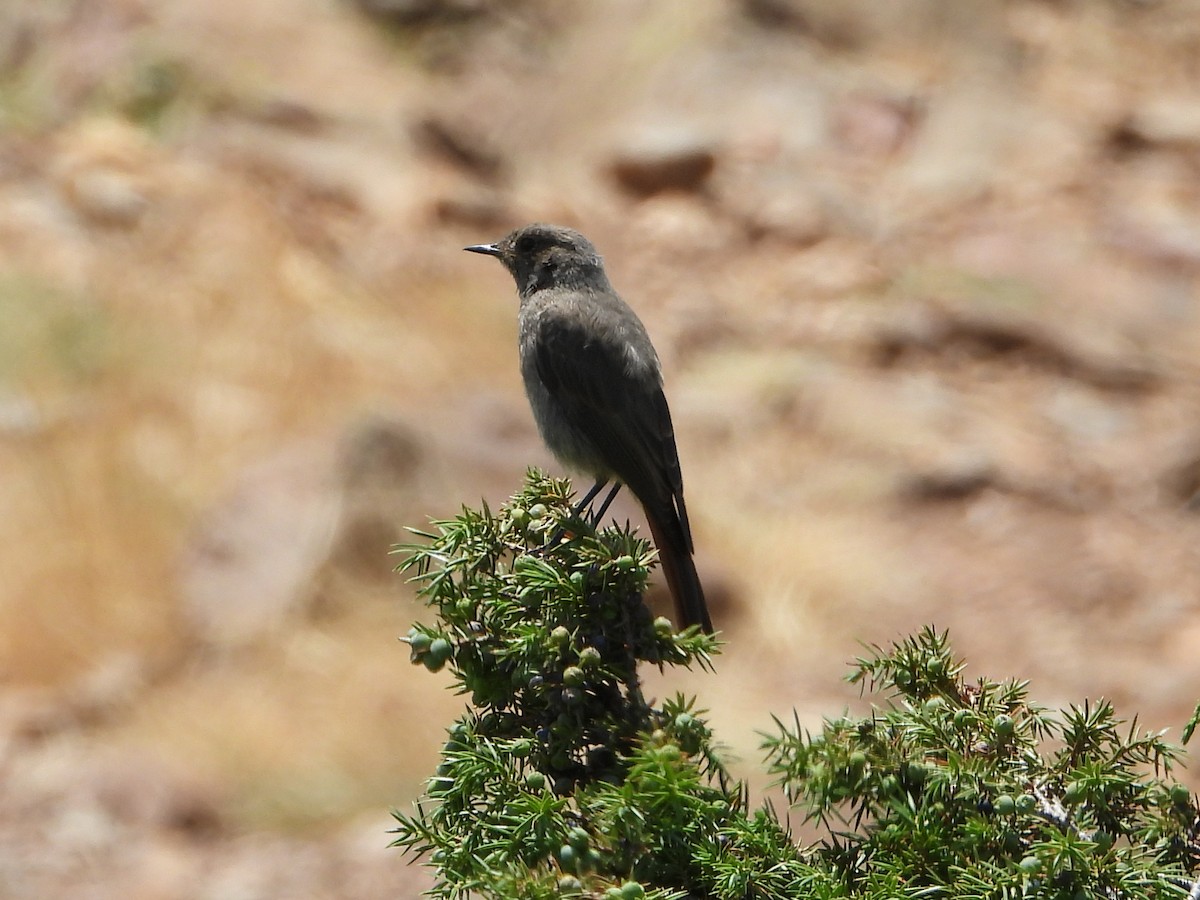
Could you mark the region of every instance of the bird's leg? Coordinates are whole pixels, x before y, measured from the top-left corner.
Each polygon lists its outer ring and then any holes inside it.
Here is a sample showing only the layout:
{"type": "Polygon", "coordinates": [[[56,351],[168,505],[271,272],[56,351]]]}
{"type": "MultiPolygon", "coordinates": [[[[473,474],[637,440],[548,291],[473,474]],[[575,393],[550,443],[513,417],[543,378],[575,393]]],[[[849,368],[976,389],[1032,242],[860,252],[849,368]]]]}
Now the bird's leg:
{"type": "Polygon", "coordinates": [[[597,480],[586,494],[575,506],[572,511],[572,517],[577,517],[581,516],[583,510],[586,509],[599,492],[608,484],[608,478],[597,480]]]}
{"type": "Polygon", "coordinates": [[[597,511],[593,512],[592,523],[593,527],[599,526],[601,520],[622,486],[620,482],[614,484],[597,511]]]}
{"type": "MultiPolygon", "coordinates": [[[[580,501],[572,508],[571,518],[583,518],[584,512],[603,488],[609,484],[609,479],[603,478],[597,480],[580,501]]],[[[598,526],[603,516],[613,501],[622,486],[619,481],[613,485],[598,509],[590,514],[587,519],[593,528],[598,526]]],[[[549,539],[548,544],[553,545],[561,541],[566,532],[566,527],[560,527],[549,539]]]]}
{"type": "MultiPolygon", "coordinates": [[[[583,513],[601,490],[608,484],[608,478],[597,480],[585,495],[572,509],[571,518],[583,518],[583,513]]],[[[567,528],[563,524],[550,537],[546,544],[551,546],[556,545],[560,542],[567,532],[567,528]]]]}

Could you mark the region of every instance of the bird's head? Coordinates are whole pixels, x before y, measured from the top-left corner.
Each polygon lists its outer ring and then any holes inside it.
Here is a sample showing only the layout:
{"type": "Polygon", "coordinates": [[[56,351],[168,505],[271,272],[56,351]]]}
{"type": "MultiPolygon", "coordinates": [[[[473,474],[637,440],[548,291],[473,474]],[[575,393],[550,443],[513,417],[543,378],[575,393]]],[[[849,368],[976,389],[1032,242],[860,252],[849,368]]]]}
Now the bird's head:
{"type": "Polygon", "coordinates": [[[601,258],[590,241],[577,231],[565,227],[543,224],[532,224],[516,230],[495,243],[467,246],[465,250],[492,256],[500,260],[513,276],[521,295],[526,296],[538,290],[559,286],[602,286],[607,284],[603,270],[601,258]]]}

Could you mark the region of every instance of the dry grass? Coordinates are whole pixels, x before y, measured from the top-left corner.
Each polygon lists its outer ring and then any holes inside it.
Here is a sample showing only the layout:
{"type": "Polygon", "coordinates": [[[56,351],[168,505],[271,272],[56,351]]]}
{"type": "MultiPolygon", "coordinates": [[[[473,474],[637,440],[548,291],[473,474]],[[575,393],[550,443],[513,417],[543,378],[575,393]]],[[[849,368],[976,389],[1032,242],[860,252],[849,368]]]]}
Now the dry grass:
{"type": "Polygon", "coordinates": [[[448,718],[445,700],[432,682],[415,691],[406,677],[406,653],[393,635],[403,610],[374,598],[334,620],[293,627],[258,646],[224,658],[197,661],[157,688],[108,738],[121,747],[154,747],[157,753],[185,766],[220,791],[226,811],[247,827],[281,829],[331,827],[362,810],[404,805],[434,764],[448,718]]]}

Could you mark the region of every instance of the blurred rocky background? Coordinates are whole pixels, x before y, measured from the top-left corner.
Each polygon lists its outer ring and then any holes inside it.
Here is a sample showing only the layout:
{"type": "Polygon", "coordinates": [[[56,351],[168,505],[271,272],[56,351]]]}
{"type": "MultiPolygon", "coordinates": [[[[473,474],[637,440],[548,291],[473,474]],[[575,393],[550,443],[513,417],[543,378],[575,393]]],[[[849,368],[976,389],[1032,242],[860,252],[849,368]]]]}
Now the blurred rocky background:
{"type": "Polygon", "coordinates": [[[750,775],[758,756],[754,731],[795,705],[808,723],[860,701],[839,679],[858,649],[937,623],[980,674],[1027,677],[1046,704],[1102,696],[1175,736],[1200,693],[1200,4],[1194,0],[689,0],[3,0],[0,49],[0,896],[16,898],[388,898],[416,896],[428,877],[387,847],[388,808],[411,803],[462,700],[409,662],[397,639],[420,612],[386,552],[408,526],[510,494],[529,464],[551,465],[531,425],[516,370],[514,289],[501,267],[459,251],[534,219],[579,226],[602,248],[615,283],[643,316],[663,356],[703,574],[730,645],[715,675],[653,682],[656,692],[696,691],[750,775]]]}

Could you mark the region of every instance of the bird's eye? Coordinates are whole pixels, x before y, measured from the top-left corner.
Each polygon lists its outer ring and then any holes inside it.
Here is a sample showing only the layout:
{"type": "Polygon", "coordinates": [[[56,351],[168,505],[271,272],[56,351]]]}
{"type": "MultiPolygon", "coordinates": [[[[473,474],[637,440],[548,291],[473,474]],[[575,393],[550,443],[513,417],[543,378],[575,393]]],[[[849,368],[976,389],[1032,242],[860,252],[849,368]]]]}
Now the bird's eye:
{"type": "Polygon", "coordinates": [[[536,242],[532,235],[524,235],[517,240],[515,247],[518,254],[526,254],[530,253],[534,250],[536,242]]]}

